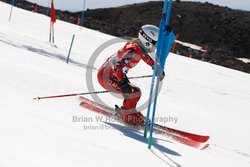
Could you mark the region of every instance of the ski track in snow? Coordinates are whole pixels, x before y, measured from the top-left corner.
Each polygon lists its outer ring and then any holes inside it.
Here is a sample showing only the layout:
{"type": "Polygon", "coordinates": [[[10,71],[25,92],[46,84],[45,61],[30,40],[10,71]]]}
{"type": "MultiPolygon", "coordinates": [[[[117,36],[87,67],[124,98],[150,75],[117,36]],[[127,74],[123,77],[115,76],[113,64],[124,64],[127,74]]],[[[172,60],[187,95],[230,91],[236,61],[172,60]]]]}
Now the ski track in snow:
{"type": "MultiPolygon", "coordinates": [[[[67,56],[64,56],[68,54],[66,51],[63,53],[59,53],[61,52],[60,49],[52,48],[54,47],[49,44],[44,42],[37,41],[36,40],[29,37],[24,39],[26,39],[27,40],[23,40],[24,37],[19,37],[22,39],[15,38],[17,39],[10,39],[10,37],[5,37],[1,32],[0,37],[0,41],[7,44],[18,48],[25,49],[32,52],[37,53],[44,56],[54,58],[64,62],[66,62],[67,58],[67,56]],[[29,41],[35,41],[38,46],[28,45],[29,41]]],[[[97,69],[93,67],[89,67],[85,64],[69,59],[69,63],[80,67],[86,68],[90,68],[96,70],[98,70],[97,69]]]]}

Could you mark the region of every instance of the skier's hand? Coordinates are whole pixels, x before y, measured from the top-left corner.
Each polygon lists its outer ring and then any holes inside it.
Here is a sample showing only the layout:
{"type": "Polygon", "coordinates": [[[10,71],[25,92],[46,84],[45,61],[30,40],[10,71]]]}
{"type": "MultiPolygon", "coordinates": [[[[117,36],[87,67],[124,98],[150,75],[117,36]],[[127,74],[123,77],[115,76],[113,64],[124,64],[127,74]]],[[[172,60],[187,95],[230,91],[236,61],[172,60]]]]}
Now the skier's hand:
{"type": "Polygon", "coordinates": [[[164,70],[161,76],[160,81],[162,81],[165,77],[165,73],[164,70]]]}
{"type": "MultiPolygon", "coordinates": [[[[165,77],[165,72],[163,71],[161,76],[160,81],[162,81],[165,77]]],[[[154,70],[154,66],[153,65],[152,70],[154,70]]],[[[156,71],[156,74],[158,74],[158,71],[156,71]]]]}

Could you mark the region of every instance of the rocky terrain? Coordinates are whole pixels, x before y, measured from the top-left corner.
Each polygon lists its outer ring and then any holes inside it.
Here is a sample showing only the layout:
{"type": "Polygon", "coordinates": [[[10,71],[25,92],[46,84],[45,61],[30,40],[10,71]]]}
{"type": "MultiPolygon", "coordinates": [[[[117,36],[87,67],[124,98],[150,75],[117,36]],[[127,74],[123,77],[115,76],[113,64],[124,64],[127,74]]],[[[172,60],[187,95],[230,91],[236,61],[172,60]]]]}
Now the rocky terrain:
{"type": "MultiPolygon", "coordinates": [[[[245,72],[250,73],[250,63],[246,63],[237,58],[245,58],[250,59],[250,12],[237,10],[233,10],[227,7],[222,7],[208,3],[190,2],[184,2],[178,1],[173,3],[173,6],[171,20],[171,25],[174,29],[175,33],[179,35],[179,40],[197,45],[203,47],[204,51],[208,47],[207,53],[192,49],[184,45],[177,44],[175,51],[180,54],[188,56],[191,54],[193,58],[200,59],[216,64],[231,68],[245,72]]],[[[159,25],[163,2],[161,1],[154,1],[145,3],[135,4],[113,8],[108,8],[91,10],[87,9],[85,12],[84,26],[93,29],[101,31],[105,33],[121,37],[125,36],[136,37],[140,27],[145,24],[150,24],[159,25]]],[[[72,13],[67,11],[59,11],[58,9],[57,14],[58,19],[77,24],[77,19],[81,17],[81,12],[72,13]]],[[[30,10],[34,10],[34,4],[32,4],[23,0],[17,0],[16,6],[30,10]]],[[[46,14],[48,11],[46,8],[38,6],[38,12],[46,14]]],[[[9,2],[9,0],[0,0],[1,1],[9,2]]]]}

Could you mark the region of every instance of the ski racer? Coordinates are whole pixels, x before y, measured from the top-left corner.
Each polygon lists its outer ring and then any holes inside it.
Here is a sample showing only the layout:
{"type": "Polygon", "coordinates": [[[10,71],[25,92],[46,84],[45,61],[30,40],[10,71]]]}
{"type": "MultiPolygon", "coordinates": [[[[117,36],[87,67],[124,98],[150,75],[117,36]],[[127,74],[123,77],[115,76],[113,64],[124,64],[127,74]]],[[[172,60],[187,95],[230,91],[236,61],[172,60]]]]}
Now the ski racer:
{"type": "MultiPolygon", "coordinates": [[[[156,43],[158,39],[159,28],[155,26],[151,25],[145,25],[141,27],[139,33],[138,38],[127,42],[124,47],[119,50],[113,55],[109,57],[99,70],[97,75],[98,81],[103,88],[110,91],[114,91],[120,94],[124,97],[123,106],[120,107],[119,112],[123,120],[134,125],[140,125],[144,124],[144,117],[140,111],[137,111],[136,106],[141,96],[141,92],[140,88],[130,83],[130,82],[127,76],[128,71],[133,68],[138,64],[141,59],[153,69],[154,63],[154,58],[148,53],[155,52],[156,47],[156,43]]],[[[165,74],[163,73],[161,80],[164,78],[165,74]]]]}

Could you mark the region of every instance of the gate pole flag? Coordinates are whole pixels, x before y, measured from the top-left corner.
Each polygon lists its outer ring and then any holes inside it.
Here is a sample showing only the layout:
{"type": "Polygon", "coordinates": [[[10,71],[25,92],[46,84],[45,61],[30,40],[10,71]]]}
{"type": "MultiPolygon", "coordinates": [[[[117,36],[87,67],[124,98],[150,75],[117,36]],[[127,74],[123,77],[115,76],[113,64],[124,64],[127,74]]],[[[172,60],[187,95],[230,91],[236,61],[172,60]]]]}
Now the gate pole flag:
{"type": "Polygon", "coordinates": [[[51,0],[51,7],[50,18],[51,18],[50,25],[50,29],[49,42],[52,43],[50,42],[54,43],[54,24],[56,21],[56,12],[54,6],[54,0],[51,0]]]}

